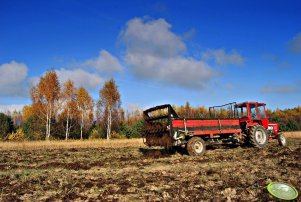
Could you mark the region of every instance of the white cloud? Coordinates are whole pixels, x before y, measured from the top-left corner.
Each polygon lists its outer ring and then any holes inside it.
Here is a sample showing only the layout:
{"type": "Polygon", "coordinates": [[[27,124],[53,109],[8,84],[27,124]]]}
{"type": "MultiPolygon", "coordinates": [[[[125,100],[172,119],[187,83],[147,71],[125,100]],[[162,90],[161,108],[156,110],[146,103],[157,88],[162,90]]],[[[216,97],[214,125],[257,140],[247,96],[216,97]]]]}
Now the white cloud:
{"type": "Polygon", "coordinates": [[[185,40],[187,40],[193,38],[196,34],[196,30],[197,29],[193,28],[183,34],[182,38],[185,40]]]}
{"type": "Polygon", "coordinates": [[[244,59],[239,53],[234,50],[228,53],[226,53],[224,49],[210,49],[206,51],[202,53],[201,53],[203,61],[204,60],[213,60],[218,64],[229,64],[240,65],[244,64],[244,59]]]}
{"type": "Polygon", "coordinates": [[[176,55],[187,49],[181,38],[174,33],[170,31],[171,25],[167,23],[164,19],[152,20],[148,20],[139,18],[135,18],[127,22],[126,28],[122,32],[120,36],[122,40],[126,45],[128,52],[134,53],[149,54],[159,57],[168,57],[176,55]]]}
{"type": "Polygon", "coordinates": [[[16,112],[22,111],[24,106],[26,105],[24,104],[13,104],[11,105],[0,105],[0,112],[1,112],[5,113],[9,111],[11,112],[18,111],[16,112]]]}
{"type": "Polygon", "coordinates": [[[81,69],[77,69],[69,70],[62,68],[58,70],[55,70],[58,76],[61,83],[63,83],[69,79],[74,81],[75,86],[82,86],[89,90],[92,90],[100,86],[104,81],[104,79],[97,74],[88,72],[81,69]]]}
{"type": "Polygon", "coordinates": [[[301,92],[301,88],[300,87],[301,81],[299,81],[293,84],[278,85],[274,85],[270,84],[263,87],[261,91],[261,93],[268,94],[290,94],[297,93],[301,92]]]}
{"type": "Polygon", "coordinates": [[[214,73],[207,64],[201,61],[194,60],[193,58],[173,57],[164,59],[150,55],[136,54],[129,54],[126,59],[128,63],[134,65],[134,73],[141,78],[157,80],[171,84],[176,84],[185,87],[194,89],[204,89],[206,82],[210,80],[214,75],[214,73]]]}
{"type": "Polygon", "coordinates": [[[109,73],[110,74],[114,72],[117,72],[122,70],[122,66],[119,62],[117,58],[112,55],[107,51],[105,50],[101,50],[98,57],[91,59],[87,60],[84,64],[84,66],[87,66],[92,67],[96,69],[101,72],[109,73]]]}
{"type": "Polygon", "coordinates": [[[134,73],[138,78],[141,78],[155,80],[166,83],[192,89],[201,89],[205,87],[207,82],[216,74],[205,62],[188,57],[184,57],[183,54],[186,50],[186,46],[179,36],[171,31],[171,25],[167,23],[164,19],[153,20],[149,20],[138,18],[134,18],[128,22],[125,28],[119,36],[126,47],[126,52],[125,61],[131,66],[134,73]]]}
{"type": "MultiPolygon", "coordinates": [[[[121,71],[122,67],[117,58],[113,57],[107,50],[101,50],[98,57],[87,60],[85,62],[77,63],[69,66],[69,68],[65,68],[55,69],[58,76],[60,82],[63,83],[70,79],[73,81],[76,87],[82,86],[89,90],[94,90],[104,83],[106,76],[112,76],[109,74],[116,72],[121,71]]],[[[31,77],[29,82],[33,85],[37,85],[41,77],[31,77]]]]}
{"type": "Polygon", "coordinates": [[[301,32],[297,34],[289,43],[289,50],[294,53],[301,53],[301,32]]]}
{"type": "Polygon", "coordinates": [[[14,62],[16,61],[12,61],[9,63],[7,63],[0,65],[0,96],[16,96],[20,97],[27,96],[28,93],[27,88],[26,81],[28,69],[26,65],[22,63],[14,62]]]}
{"type": "Polygon", "coordinates": [[[36,76],[29,78],[29,82],[31,86],[36,86],[39,82],[40,81],[40,77],[36,76]]]}

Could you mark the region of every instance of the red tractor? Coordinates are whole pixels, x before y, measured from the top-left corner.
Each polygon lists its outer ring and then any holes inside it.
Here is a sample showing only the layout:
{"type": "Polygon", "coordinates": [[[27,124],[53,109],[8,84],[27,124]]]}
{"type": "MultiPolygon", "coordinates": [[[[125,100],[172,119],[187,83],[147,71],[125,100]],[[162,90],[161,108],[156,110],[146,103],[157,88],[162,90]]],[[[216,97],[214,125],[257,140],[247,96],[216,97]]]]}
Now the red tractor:
{"type": "Polygon", "coordinates": [[[229,143],[241,145],[248,145],[253,147],[262,148],[268,144],[269,139],[278,139],[279,144],[283,146],[286,144],[285,136],[279,132],[279,127],[278,123],[271,123],[268,119],[265,108],[266,104],[257,102],[246,102],[242,103],[230,103],[225,105],[212,107],[209,108],[210,118],[195,119],[189,118],[180,118],[175,111],[169,104],[157,106],[144,111],[144,118],[145,122],[144,131],[144,143],[148,146],[163,146],[167,148],[174,147],[180,147],[185,148],[190,155],[201,155],[205,153],[206,149],[206,145],[215,144],[222,144],[229,143]]]}

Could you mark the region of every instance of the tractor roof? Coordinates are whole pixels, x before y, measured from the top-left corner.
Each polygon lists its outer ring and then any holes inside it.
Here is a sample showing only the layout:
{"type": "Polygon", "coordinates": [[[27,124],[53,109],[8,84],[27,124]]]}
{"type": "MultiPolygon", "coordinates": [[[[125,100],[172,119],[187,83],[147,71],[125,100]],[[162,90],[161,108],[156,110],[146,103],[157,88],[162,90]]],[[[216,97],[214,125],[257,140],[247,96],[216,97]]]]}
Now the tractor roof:
{"type": "Polygon", "coordinates": [[[257,104],[259,106],[264,106],[267,104],[259,102],[254,102],[250,101],[252,102],[244,102],[236,104],[237,107],[242,106],[244,106],[248,104],[257,104]]]}

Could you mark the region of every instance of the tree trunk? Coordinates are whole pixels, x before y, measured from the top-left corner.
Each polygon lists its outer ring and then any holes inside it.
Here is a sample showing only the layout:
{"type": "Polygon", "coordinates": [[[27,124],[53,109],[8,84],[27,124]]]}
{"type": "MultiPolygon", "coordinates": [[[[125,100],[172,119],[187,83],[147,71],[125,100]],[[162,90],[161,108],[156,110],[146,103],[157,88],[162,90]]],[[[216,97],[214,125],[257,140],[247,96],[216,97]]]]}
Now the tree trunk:
{"type": "Polygon", "coordinates": [[[109,115],[110,113],[109,120],[109,138],[111,138],[111,134],[112,122],[112,112],[110,107],[110,111],[109,115]]]}
{"type": "Polygon", "coordinates": [[[107,140],[109,140],[111,135],[111,121],[112,123],[111,119],[112,121],[111,117],[112,115],[111,108],[112,107],[108,106],[108,111],[107,126],[107,140]]]}
{"type": "Polygon", "coordinates": [[[71,122],[70,125],[68,129],[68,137],[69,139],[70,131],[72,127],[71,122]]]}
{"type": "Polygon", "coordinates": [[[46,116],[46,134],[45,139],[48,140],[49,140],[48,137],[48,124],[49,116],[48,111],[47,109],[46,116]]]}
{"type": "Polygon", "coordinates": [[[50,139],[51,129],[51,122],[52,114],[52,110],[50,107],[50,110],[48,122],[48,141],[50,139]]]}
{"type": "Polygon", "coordinates": [[[67,117],[66,130],[65,140],[68,140],[69,132],[69,108],[67,108],[67,117]]]}
{"type": "Polygon", "coordinates": [[[82,110],[81,123],[81,141],[83,138],[82,134],[83,132],[83,124],[84,112],[82,110]]]}

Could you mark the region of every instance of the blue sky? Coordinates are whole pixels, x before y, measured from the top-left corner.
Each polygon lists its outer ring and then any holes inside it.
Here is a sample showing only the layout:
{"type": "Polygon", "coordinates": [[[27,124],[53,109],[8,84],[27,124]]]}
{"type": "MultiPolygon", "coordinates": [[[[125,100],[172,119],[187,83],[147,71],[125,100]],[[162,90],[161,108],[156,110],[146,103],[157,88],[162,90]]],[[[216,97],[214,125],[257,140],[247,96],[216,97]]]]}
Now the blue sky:
{"type": "Polygon", "coordinates": [[[70,78],[78,86],[82,85],[87,88],[94,99],[98,100],[98,92],[106,80],[114,77],[121,93],[123,107],[130,110],[138,107],[144,109],[154,105],[167,103],[181,105],[188,101],[194,106],[203,105],[207,107],[235,101],[257,101],[266,102],[269,108],[290,108],[300,105],[301,97],[301,2],[296,0],[280,1],[138,1],[82,1],[78,0],[50,1],[0,1],[0,110],[20,108],[25,104],[30,104],[28,89],[49,69],[56,70],[62,82],[70,78]]]}

